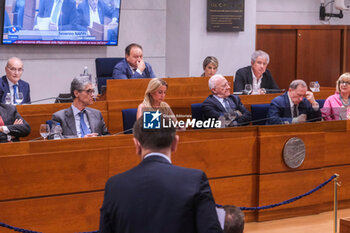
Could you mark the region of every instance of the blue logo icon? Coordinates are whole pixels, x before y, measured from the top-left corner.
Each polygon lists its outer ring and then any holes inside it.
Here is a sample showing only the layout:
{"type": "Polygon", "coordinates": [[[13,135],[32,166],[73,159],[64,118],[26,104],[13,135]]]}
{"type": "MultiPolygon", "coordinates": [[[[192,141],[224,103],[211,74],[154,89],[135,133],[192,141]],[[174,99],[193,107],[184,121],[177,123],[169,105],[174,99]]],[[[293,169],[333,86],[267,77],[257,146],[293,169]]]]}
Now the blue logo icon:
{"type": "Polygon", "coordinates": [[[143,114],[143,128],[146,129],[160,129],[161,127],[161,114],[158,109],[157,111],[145,111],[143,114]]]}

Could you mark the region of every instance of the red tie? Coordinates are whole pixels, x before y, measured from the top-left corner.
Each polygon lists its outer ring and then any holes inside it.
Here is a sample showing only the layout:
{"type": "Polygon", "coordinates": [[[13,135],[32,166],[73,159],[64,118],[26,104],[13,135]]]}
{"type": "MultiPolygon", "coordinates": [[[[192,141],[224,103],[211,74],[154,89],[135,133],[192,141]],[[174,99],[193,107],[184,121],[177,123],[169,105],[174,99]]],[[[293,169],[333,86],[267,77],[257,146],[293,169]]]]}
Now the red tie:
{"type": "Polygon", "coordinates": [[[0,114],[0,126],[4,126],[5,125],[3,120],[0,114]]]}

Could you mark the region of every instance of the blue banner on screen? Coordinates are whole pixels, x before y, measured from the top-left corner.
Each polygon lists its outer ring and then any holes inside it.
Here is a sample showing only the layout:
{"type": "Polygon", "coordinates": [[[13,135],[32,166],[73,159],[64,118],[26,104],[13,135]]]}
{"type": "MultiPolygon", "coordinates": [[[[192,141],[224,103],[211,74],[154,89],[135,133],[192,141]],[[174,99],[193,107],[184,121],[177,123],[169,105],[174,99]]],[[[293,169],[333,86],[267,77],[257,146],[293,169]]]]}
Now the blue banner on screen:
{"type": "Polygon", "coordinates": [[[65,44],[76,45],[118,45],[118,39],[120,12],[120,0],[5,0],[2,41],[3,44],[56,44],[61,45],[65,44]]]}

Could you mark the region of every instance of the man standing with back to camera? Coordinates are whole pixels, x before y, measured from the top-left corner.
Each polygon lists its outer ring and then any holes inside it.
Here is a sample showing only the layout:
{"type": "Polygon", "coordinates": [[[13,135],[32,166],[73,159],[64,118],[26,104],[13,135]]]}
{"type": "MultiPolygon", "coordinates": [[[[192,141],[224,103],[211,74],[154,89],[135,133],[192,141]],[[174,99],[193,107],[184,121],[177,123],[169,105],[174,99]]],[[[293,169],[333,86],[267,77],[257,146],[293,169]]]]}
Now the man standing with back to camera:
{"type": "Polygon", "coordinates": [[[132,43],[125,48],[125,57],[122,61],[115,65],[112,78],[115,79],[130,79],[151,78],[155,78],[155,74],[153,72],[151,65],[150,65],[143,60],[143,50],[141,46],[135,43],[132,43]]]}
{"type": "Polygon", "coordinates": [[[176,128],[148,129],[143,129],[143,118],[141,117],[136,122],[134,126],[134,143],[136,148],[136,152],[140,157],[142,161],[139,165],[123,173],[114,176],[109,179],[106,184],[103,204],[100,213],[100,233],[110,233],[114,232],[131,233],[200,233],[222,232],[215,209],[215,205],[207,177],[204,172],[200,170],[180,167],[171,164],[171,153],[175,151],[178,144],[179,138],[176,134],[176,128]]]}

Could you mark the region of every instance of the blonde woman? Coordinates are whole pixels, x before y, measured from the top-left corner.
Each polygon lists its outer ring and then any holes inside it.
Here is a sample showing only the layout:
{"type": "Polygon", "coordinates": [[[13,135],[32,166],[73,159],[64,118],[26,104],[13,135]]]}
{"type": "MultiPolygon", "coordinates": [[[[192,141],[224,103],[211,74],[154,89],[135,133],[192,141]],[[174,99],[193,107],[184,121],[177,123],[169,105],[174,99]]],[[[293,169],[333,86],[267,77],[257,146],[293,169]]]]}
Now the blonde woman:
{"type": "Polygon", "coordinates": [[[137,113],[137,119],[141,117],[144,111],[154,111],[158,110],[163,114],[167,115],[172,118],[176,119],[169,105],[164,101],[168,87],[168,85],[163,79],[159,78],[153,78],[155,79],[151,79],[146,89],[143,102],[138,106],[137,113]]]}
{"type": "Polygon", "coordinates": [[[339,78],[336,83],[336,94],[332,95],[327,98],[323,107],[321,110],[323,119],[327,121],[330,120],[346,120],[346,119],[350,120],[350,73],[348,72],[343,74],[339,77],[339,78]]]}
{"type": "Polygon", "coordinates": [[[210,77],[216,74],[218,67],[218,59],[216,57],[212,56],[209,56],[205,58],[203,62],[203,67],[204,73],[200,76],[203,77],[210,77]]]}

